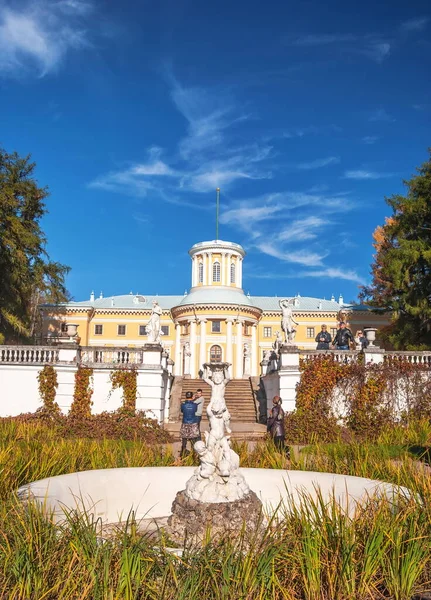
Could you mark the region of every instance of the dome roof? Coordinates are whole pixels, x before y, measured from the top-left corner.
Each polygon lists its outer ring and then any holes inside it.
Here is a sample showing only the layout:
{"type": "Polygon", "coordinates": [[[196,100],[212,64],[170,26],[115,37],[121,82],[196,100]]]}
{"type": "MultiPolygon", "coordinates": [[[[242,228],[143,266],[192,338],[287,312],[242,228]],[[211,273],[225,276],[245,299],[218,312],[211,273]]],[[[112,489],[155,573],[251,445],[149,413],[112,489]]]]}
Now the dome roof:
{"type": "Polygon", "coordinates": [[[227,304],[249,306],[254,306],[254,305],[250,298],[240,289],[219,286],[217,287],[205,287],[192,289],[188,295],[183,298],[179,305],[180,306],[198,304],[206,304],[210,305],[217,304],[227,304]]]}

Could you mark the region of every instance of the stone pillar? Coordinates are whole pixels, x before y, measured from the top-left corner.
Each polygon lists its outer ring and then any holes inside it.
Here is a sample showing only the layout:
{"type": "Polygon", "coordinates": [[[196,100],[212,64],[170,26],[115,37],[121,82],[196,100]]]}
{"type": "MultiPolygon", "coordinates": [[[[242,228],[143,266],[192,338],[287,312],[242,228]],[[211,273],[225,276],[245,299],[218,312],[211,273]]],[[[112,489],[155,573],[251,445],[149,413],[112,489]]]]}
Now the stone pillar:
{"type": "Polygon", "coordinates": [[[236,371],[235,369],[236,374],[236,378],[242,378],[243,374],[243,351],[242,332],[242,328],[243,324],[241,320],[236,321],[236,371]]]}
{"type": "Polygon", "coordinates": [[[193,318],[190,323],[190,350],[191,354],[190,359],[190,372],[191,378],[196,378],[196,322],[193,318]]]}
{"type": "Polygon", "coordinates": [[[226,277],[227,285],[231,286],[230,274],[231,256],[233,256],[229,253],[227,254],[226,267],[226,277]]]}
{"type": "Polygon", "coordinates": [[[211,285],[212,283],[212,254],[210,253],[208,253],[208,285],[211,285]]]}
{"type": "Polygon", "coordinates": [[[226,285],[226,253],[223,252],[221,256],[221,285],[226,285]]]}
{"type": "Polygon", "coordinates": [[[203,285],[207,285],[207,271],[208,273],[207,264],[207,253],[203,253],[203,285]]]}
{"type": "Polygon", "coordinates": [[[369,346],[364,349],[364,354],[365,364],[370,363],[378,364],[384,362],[384,358],[385,350],[381,348],[374,346],[369,346]]]}
{"type": "Polygon", "coordinates": [[[258,360],[257,353],[257,323],[253,324],[252,323],[251,338],[251,376],[257,376],[258,372],[257,365],[258,360]]]}
{"type": "Polygon", "coordinates": [[[198,284],[198,264],[199,266],[198,258],[195,254],[192,259],[192,287],[197,286],[198,284]]]}
{"type": "MultiPolygon", "coordinates": [[[[283,409],[287,412],[294,411],[296,404],[296,387],[300,379],[299,362],[299,349],[297,346],[282,344],[280,347],[280,359],[279,363],[280,367],[278,372],[280,380],[279,387],[280,391],[279,394],[283,401],[283,409]]],[[[273,400],[268,398],[268,405],[270,400],[273,400]]],[[[272,405],[267,407],[272,408],[272,405]]]]}
{"type": "Polygon", "coordinates": [[[237,258],[236,267],[236,287],[241,288],[242,288],[242,259],[239,255],[237,258]]]}
{"type": "Polygon", "coordinates": [[[200,349],[199,358],[198,371],[203,369],[203,363],[207,362],[206,357],[206,324],[207,320],[202,318],[201,317],[200,321],[200,349]]]}
{"type": "Polygon", "coordinates": [[[174,374],[177,376],[181,375],[182,368],[181,361],[181,325],[177,320],[175,323],[175,353],[174,374]]]}
{"type": "Polygon", "coordinates": [[[143,347],[143,363],[144,367],[150,365],[154,366],[156,365],[160,367],[162,366],[162,353],[163,349],[161,344],[153,343],[146,343],[143,347]]]}
{"type": "Polygon", "coordinates": [[[233,324],[233,318],[229,318],[225,320],[227,324],[226,347],[226,361],[232,365],[229,368],[229,373],[232,378],[233,374],[232,372],[233,354],[232,332],[233,324]]]}

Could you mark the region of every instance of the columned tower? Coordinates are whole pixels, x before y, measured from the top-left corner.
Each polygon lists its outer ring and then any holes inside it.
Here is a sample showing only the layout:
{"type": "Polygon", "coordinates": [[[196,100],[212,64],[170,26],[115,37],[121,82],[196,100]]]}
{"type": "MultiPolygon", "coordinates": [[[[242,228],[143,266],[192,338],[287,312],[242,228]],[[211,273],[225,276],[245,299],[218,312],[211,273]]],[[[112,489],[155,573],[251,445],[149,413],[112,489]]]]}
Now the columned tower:
{"type": "Polygon", "coordinates": [[[220,240],[215,240],[197,243],[189,250],[189,254],[192,260],[192,288],[197,289],[210,286],[214,288],[219,287],[233,288],[242,290],[242,265],[245,252],[243,248],[238,244],[231,242],[227,242],[220,240]]]}

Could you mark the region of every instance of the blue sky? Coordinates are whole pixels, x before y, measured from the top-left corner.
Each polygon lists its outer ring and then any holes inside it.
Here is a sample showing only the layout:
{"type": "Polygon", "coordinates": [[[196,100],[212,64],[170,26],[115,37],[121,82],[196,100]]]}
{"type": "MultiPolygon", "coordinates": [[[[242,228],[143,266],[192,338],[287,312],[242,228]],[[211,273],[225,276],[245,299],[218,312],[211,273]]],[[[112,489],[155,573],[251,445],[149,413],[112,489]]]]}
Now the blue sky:
{"type": "Polygon", "coordinates": [[[309,295],[327,298],[342,293],[346,301],[356,299],[359,285],[368,281],[372,255],[372,232],[390,212],[383,197],[403,191],[402,183],[428,155],[431,107],[431,13],[429,2],[417,0],[350,3],[335,1],[246,1],[208,3],[196,0],[58,1],[33,0],[29,2],[7,1],[0,4],[0,144],[8,150],[34,156],[39,182],[50,187],[49,214],[43,221],[52,258],[72,266],[67,285],[76,300],[88,298],[91,290],[109,295],[133,292],[150,294],[180,294],[190,286],[190,267],[187,250],[196,242],[215,238],[215,187],[221,187],[220,238],[241,243],[248,253],[244,267],[244,289],[254,295],[309,295]]]}

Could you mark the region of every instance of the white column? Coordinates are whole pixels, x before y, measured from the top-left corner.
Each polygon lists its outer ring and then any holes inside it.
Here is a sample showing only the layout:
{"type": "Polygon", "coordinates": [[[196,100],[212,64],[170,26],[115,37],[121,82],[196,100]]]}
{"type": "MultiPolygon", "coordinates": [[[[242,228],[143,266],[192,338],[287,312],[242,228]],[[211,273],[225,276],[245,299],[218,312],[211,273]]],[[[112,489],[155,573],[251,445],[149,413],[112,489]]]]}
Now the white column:
{"type": "Polygon", "coordinates": [[[212,254],[210,253],[208,253],[208,285],[211,285],[212,283],[212,254]]]}
{"type": "Polygon", "coordinates": [[[207,254],[205,253],[203,253],[203,285],[207,285],[207,254]]]}
{"type": "Polygon", "coordinates": [[[223,252],[221,256],[221,285],[226,285],[226,253],[223,252]]]}
{"type": "Polygon", "coordinates": [[[243,323],[239,319],[236,323],[236,364],[235,366],[236,378],[242,378],[243,372],[243,346],[242,327],[243,323]]]}
{"type": "Polygon", "coordinates": [[[198,370],[203,369],[202,365],[206,362],[206,319],[200,318],[200,348],[199,359],[198,370]]]}
{"type": "Polygon", "coordinates": [[[181,326],[179,322],[175,322],[175,355],[174,374],[177,376],[181,375],[182,368],[181,361],[181,347],[180,343],[181,330],[181,326]]]}
{"type": "Polygon", "coordinates": [[[227,285],[231,285],[230,276],[231,255],[230,253],[229,253],[227,254],[226,269],[226,277],[227,285]]]}
{"type": "Polygon", "coordinates": [[[242,259],[239,255],[237,258],[236,269],[236,280],[237,284],[236,284],[238,288],[242,288],[242,259]]]}
{"type": "Polygon", "coordinates": [[[193,318],[190,323],[190,350],[191,354],[190,359],[190,372],[191,378],[196,378],[196,322],[193,318]]]}
{"type": "Polygon", "coordinates": [[[226,319],[227,325],[226,348],[226,362],[230,363],[229,371],[231,378],[233,374],[232,372],[233,352],[232,336],[233,319],[231,318],[226,319]]]}
{"type": "Polygon", "coordinates": [[[251,332],[251,376],[257,376],[258,373],[257,366],[257,324],[253,324],[251,332]]]}

